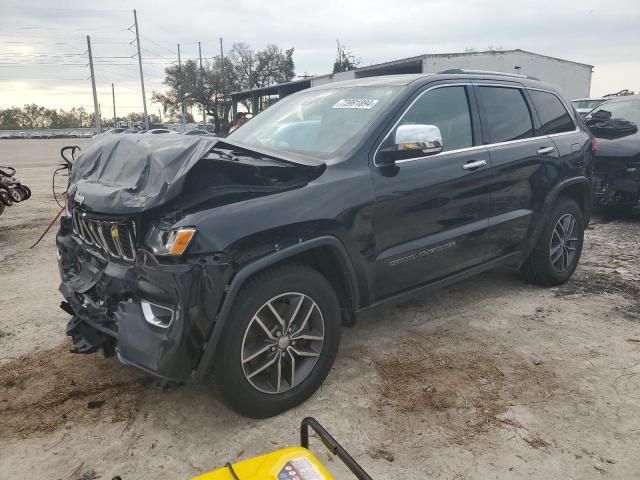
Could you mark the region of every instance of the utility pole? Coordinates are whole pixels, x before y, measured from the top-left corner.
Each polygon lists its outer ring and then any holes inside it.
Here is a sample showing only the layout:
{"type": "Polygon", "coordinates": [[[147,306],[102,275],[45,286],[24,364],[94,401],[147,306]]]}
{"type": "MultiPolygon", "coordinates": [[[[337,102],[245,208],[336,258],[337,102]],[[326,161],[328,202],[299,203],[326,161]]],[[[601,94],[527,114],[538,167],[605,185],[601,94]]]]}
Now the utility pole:
{"type": "Polygon", "coordinates": [[[90,70],[92,86],[94,106],[94,119],[96,134],[102,133],[102,128],[101,124],[97,94],[95,78],[91,45],[90,37],[91,36],[87,35],[87,41],[89,61],[90,70]]]}
{"type": "MultiPolygon", "coordinates": [[[[178,87],[180,96],[181,107],[181,132],[184,133],[185,125],[185,118],[184,107],[183,94],[180,90],[181,86],[179,83],[178,87]]],[[[179,75],[182,82],[181,58],[180,44],[177,44],[178,52],[178,59],[179,75]]]]}
{"type": "MultiPolygon", "coordinates": [[[[222,88],[222,102],[223,120],[229,120],[225,117],[226,111],[226,88],[225,69],[224,62],[223,45],[223,41],[221,36],[220,39],[220,52],[221,66],[222,88]]],[[[222,126],[220,126],[220,129],[225,128],[222,126]]]]}
{"type": "Polygon", "coordinates": [[[117,117],[116,116],[116,111],[115,94],[114,83],[112,83],[112,90],[113,110],[113,128],[116,128],[117,117]]]}
{"type": "Polygon", "coordinates": [[[162,115],[161,110],[162,109],[158,108],[158,111],[160,123],[162,123],[162,115]]]}
{"type": "MultiPolygon", "coordinates": [[[[204,85],[204,72],[202,63],[202,59],[201,42],[198,42],[199,56],[199,61],[200,73],[201,81],[204,85]]],[[[205,105],[203,102],[202,106],[203,120],[203,127],[206,126],[206,114],[205,105]]]]}
{"type": "Polygon", "coordinates": [[[144,82],[141,53],[139,35],[137,16],[136,9],[133,10],[134,16],[134,20],[136,39],[137,49],[138,55],[140,76],[142,93],[144,115],[145,127],[146,130],[149,130],[149,122],[147,113],[146,98],[144,82]]]}

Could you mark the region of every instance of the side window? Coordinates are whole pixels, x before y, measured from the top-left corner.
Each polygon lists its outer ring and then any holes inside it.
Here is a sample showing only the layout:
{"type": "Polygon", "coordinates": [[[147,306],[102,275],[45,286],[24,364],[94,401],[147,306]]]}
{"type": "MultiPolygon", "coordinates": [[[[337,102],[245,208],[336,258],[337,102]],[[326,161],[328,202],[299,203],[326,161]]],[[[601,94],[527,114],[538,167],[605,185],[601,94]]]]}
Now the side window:
{"type": "Polygon", "coordinates": [[[571,117],[558,97],[551,93],[535,90],[529,90],[529,94],[542,124],[542,132],[545,134],[552,134],[572,131],[576,128],[571,117]]]}
{"type": "Polygon", "coordinates": [[[473,145],[472,131],[470,110],[465,87],[461,86],[436,88],[423,94],[409,109],[404,115],[399,124],[416,124],[435,125],[440,129],[443,141],[443,150],[447,151],[469,147],[473,145]]]}
{"type": "Polygon", "coordinates": [[[490,144],[533,137],[533,126],[529,109],[520,89],[499,87],[486,87],[482,86],[478,88],[480,109],[484,114],[487,124],[482,127],[488,132],[490,144]]]}

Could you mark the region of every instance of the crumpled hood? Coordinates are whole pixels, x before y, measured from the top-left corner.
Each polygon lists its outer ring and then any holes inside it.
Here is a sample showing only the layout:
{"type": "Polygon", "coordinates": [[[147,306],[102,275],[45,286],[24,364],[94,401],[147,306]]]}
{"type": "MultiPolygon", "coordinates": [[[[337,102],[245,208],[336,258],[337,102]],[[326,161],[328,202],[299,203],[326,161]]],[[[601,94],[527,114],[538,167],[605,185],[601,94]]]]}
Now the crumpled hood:
{"type": "Polygon", "coordinates": [[[73,165],[70,180],[70,193],[76,202],[80,203],[91,211],[120,214],[127,214],[150,209],[166,203],[180,194],[187,173],[220,139],[213,138],[167,134],[115,134],[103,136],[94,140],[80,155],[73,165]]]}
{"type": "Polygon", "coordinates": [[[597,139],[597,146],[596,157],[633,157],[640,154],[640,133],[636,133],[634,134],[614,139],[608,139],[600,137],[594,134],[597,139]]]}

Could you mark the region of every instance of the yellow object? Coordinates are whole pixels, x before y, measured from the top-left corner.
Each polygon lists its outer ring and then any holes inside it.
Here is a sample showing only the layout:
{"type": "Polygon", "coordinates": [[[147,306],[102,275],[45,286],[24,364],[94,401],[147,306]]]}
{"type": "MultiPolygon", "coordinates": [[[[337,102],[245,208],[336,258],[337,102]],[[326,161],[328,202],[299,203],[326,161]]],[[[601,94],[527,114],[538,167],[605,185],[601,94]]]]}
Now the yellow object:
{"type": "MultiPolygon", "coordinates": [[[[327,471],[319,461],[308,449],[301,447],[292,447],[232,464],[233,469],[239,480],[335,480],[333,476],[327,471]]],[[[228,466],[196,477],[192,480],[236,480],[228,466]]]]}
{"type": "Polygon", "coordinates": [[[182,255],[188,246],[195,233],[196,229],[180,229],[176,231],[176,235],[173,244],[170,249],[170,253],[174,255],[182,255]]]}

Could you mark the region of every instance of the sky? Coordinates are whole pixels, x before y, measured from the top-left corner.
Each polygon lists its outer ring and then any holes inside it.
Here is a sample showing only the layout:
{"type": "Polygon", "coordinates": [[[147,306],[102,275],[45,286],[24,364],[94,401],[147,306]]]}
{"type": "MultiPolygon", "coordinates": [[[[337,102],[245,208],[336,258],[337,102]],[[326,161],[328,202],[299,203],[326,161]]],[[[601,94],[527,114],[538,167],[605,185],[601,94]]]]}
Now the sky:
{"type": "Polygon", "coordinates": [[[326,0],[311,2],[296,0],[171,1],[155,0],[89,2],[74,0],[0,0],[0,108],[35,103],[51,108],[82,106],[91,112],[93,104],[87,55],[86,35],[91,36],[99,101],[103,117],[113,115],[111,84],[115,84],[117,115],[143,110],[133,28],[133,8],[137,9],[149,113],[158,113],[159,105],[149,102],[152,92],[163,89],[164,68],[177,60],[177,43],[181,44],[182,59],[197,58],[199,41],[206,59],[218,54],[220,36],[225,50],[235,42],[245,42],[256,50],[273,43],[282,48],[295,47],[296,73],[316,75],[331,72],[338,38],[366,65],[427,53],[450,53],[472,48],[483,50],[490,46],[506,49],[521,49],[583,63],[594,65],[590,95],[597,96],[627,88],[640,92],[640,0],[540,0],[532,1],[510,0],[326,0]]]}

